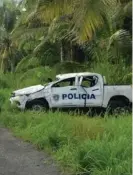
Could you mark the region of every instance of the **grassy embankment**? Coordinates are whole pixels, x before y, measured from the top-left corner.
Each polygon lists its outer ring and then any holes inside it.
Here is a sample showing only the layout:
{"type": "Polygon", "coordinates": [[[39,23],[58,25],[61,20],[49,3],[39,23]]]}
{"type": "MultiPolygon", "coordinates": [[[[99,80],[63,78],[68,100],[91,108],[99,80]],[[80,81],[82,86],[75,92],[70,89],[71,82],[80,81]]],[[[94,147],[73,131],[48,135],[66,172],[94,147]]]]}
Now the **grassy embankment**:
{"type": "Polygon", "coordinates": [[[97,117],[93,118],[89,118],[85,116],[80,116],[64,113],[55,112],[55,113],[50,112],[48,113],[23,112],[19,112],[18,110],[10,108],[9,102],[8,101],[10,94],[13,89],[17,89],[26,86],[39,83],[44,81],[44,77],[39,73],[34,77],[32,72],[27,79],[26,75],[21,76],[21,79],[18,81],[19,74],[18,77],[11,75],[6,76],[1,78],[0,91],[0,105],[1,109],[0,118],[0,123],[6,127],[11,129],[14,133],[17,136],[36,145],[39,149],[47,151],[52,154],[55,159],[66,169],[74,174],[95,175],[131,175],[131,162],[132,158],[131,139],[131,116],[119,116],[118,118],[105,116],[107,117],[103,118],[97,117]]]}
{"type": "Polygon", "coordinates": [[[95,175],[131,175],[131,162],[132,158],[131,139],[131,116],[128,116],[116,118],[110,117],[112,118],[88,118],[84,116],[76,116],[69,115],[65,113],[51,113],[53,112],[45,113],[41,113],[27,112],[21,113],[17,111],[11,112],[2,112],[0,118],[0,123],[9,128],[13,131],[15,135],[22,138],[27,141],[29,141],[34,144],[40,149],[52,153],[56,160],[65,168],[70,171],[74,174],[95,175]]]}

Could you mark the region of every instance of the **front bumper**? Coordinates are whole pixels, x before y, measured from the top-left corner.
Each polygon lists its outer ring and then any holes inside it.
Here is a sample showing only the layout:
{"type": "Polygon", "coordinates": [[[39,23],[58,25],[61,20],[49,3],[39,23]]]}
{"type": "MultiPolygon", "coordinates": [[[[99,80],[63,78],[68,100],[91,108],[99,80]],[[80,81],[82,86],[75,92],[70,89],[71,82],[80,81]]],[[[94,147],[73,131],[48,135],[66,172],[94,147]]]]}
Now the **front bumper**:
{"type": "Polygon", "coordinates": [[[12,97],[9,99],[12,106],[16,107],[23,110],[24,108],[25,110],[25,103],[26,103],[24,99],[24,97],[15,96],[17,97],[12,97]]]}

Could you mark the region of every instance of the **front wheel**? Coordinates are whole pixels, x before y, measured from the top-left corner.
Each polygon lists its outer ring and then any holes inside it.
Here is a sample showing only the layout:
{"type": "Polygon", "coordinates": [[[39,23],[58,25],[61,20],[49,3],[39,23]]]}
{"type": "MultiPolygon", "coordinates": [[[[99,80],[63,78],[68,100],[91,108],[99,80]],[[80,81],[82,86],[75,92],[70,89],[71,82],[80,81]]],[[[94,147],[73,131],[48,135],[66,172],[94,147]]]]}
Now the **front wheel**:
{"type": "Polygon", "coordinates": [[[27,109],[29,109],[33,111],[39,111],[37,112],[47,111],[48,109],[48,104],[40,100],[36,100],[31,102],[27,105],[27,109]]]}

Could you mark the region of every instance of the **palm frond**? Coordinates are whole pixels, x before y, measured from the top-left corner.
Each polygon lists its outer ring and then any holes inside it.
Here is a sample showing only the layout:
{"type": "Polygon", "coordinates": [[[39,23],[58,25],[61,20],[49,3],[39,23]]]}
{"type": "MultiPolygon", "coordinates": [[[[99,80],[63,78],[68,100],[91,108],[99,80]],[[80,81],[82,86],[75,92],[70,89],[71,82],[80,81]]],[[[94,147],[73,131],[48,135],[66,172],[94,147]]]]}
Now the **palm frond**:
{"type": "Polygon", "coordinates": [[[12,34],[12,38],[17,40],[24,39],[28,37],[32,37],[33,39],[33,37],[37,39],[41,37],[46,35],[47,33],[47,29],[48,31],[47,27],[43,28],[45,27],[34,28],[30,28],[30,29],[23,27],[24,28],[21,27],[19,28],[12,34]]]}
{"type": "Polygon", "coordinates": [[[98,0],[89,0],[91,1],[86,0],[82,1],[82,4],[80,0],[77,0],[76,7],[77,7],[75,10],[73,20],[75,22],[74,25],[75,30],[76,30],[79,37],[79,42],[86,42],[87,40],[91,40],[95,32],[100,28],[104,26],[105,22],[105,18],[108,17],[107,15],[112,7],[113,6],[117,4],[116,0],[104,0],[106,1],[98,0]]]}
{"type": "Polygon", "coordinates": [[[33,51],[33,54],[36,55],[44,45],[47,41],[49,39],[47,37],[43,39],[42,40],[39,44],[40,45],[37,45],[33,51]]]}
{"type": "Polygon", "coordinates": [[[39,62],[38,58],[31,56],[33,55],[28,55],[28,56],[23,58],[18,64],[16,67],[15,71],[18,72],[24,71],[32,68],[38,67],[39,63],[39,62]]]}
{"type": "Polygon", "coordinates": [[[42,21],[46,21],[49,23],[55,19],[61,18],[62,16],[67,15],[72,15],[71,20],[72,21],[71,26],[71,31],[70,33],[74,36],[75,34],[75,40],[77,40],[80,44],[80,42],[84,42],[91,39],[96,30],[104,25],[105,19],[105,17],[110,9],[118,3],[117,0],[81,0],[83,1],[77,0],[73,1],[69,0],[53,0],[52,2],[46,1],[42,3],[38,4],[38,6],[36,10],[36,14],[42,21]]]}
{"type": "Polygon", "coordinates": [[[115,45],[116,46],[117,44],[117,47],[121,48],[125,47],[123,48],[130,47],[132,45],[130,33],[127,31],[122,29],[120,30],[119,30],[113,34],[110,38],[109,43],[109,47],[112,47],[110,46],[115,45]]]}
{"type": "Polygon", "coordinates": [[[132,1],[131,1],[127,3],[124,8],[124,15],[127,16],[132,16],[132,1]]]}
{"type": "Polygon", "coordinates": [[[129,62],[130,59],[127,57],[130,57],[132,50],[132,44],[131,37],[129,32],[121,29],[122,30],[119,30],[112,35],[109,40],[108,51],[109,52],[111,57],[110,58],[112,57],[113,59],[111,60],[116,60],[114,61],[118,63],[121,59],[122,60],[125,62],[129,62]],[[125,58],[124,60],[123,58],[124,56],[125,58]],[[127,59],[129,59],[127,60],[125,59],[127,59]]]}
{"type": "Polygon", "coordinates": [[[74,4],[73,6],[74,1],[68,0],[54,0],[51,2],[50,2],[47,0],[45,0],[45,3],[44,0],[42,4],[41,2],[43,1],[40,0],[38,4],[38,6],[36,10],[36,15],[40,17],[39,18],[49,23],[55,18],[59,18],[59,17],[64,15],[65,14],[70,14],[74,11],[73,10],[74,4]]]}

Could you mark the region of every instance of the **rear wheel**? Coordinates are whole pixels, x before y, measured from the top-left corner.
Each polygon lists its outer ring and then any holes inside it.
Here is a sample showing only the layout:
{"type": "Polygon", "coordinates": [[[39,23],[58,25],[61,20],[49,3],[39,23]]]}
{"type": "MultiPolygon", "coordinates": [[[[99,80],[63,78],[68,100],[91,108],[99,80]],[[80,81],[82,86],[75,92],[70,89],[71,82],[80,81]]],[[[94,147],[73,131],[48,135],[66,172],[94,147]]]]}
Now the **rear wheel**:
{"type": "Polygon", "coordinates": [[[41,111],[39,112],[43,111],[47,111],[48,109],[48,104],[47,103],[40,100],[34,100],[36,101],[31,101],[31,102],[27,104],[27,109],[29,109],[33,111],[41,111]]]}
{"type": "Polygon", "coordinates": [[[125,115],[130,113],[130,108],[127,106],[123,106],[125,107],[118,107],[113,110],[113,114],[120,115],[125,115]]]}
{"type": "Polygon", "coordinates": [[[123,101],[110,101],[110,102],[108,106],[107,111],[109,114],[118,115],[125,115],[130,113],[131,111],[131,109],[128,105],[128,104],[123,101]]]}

